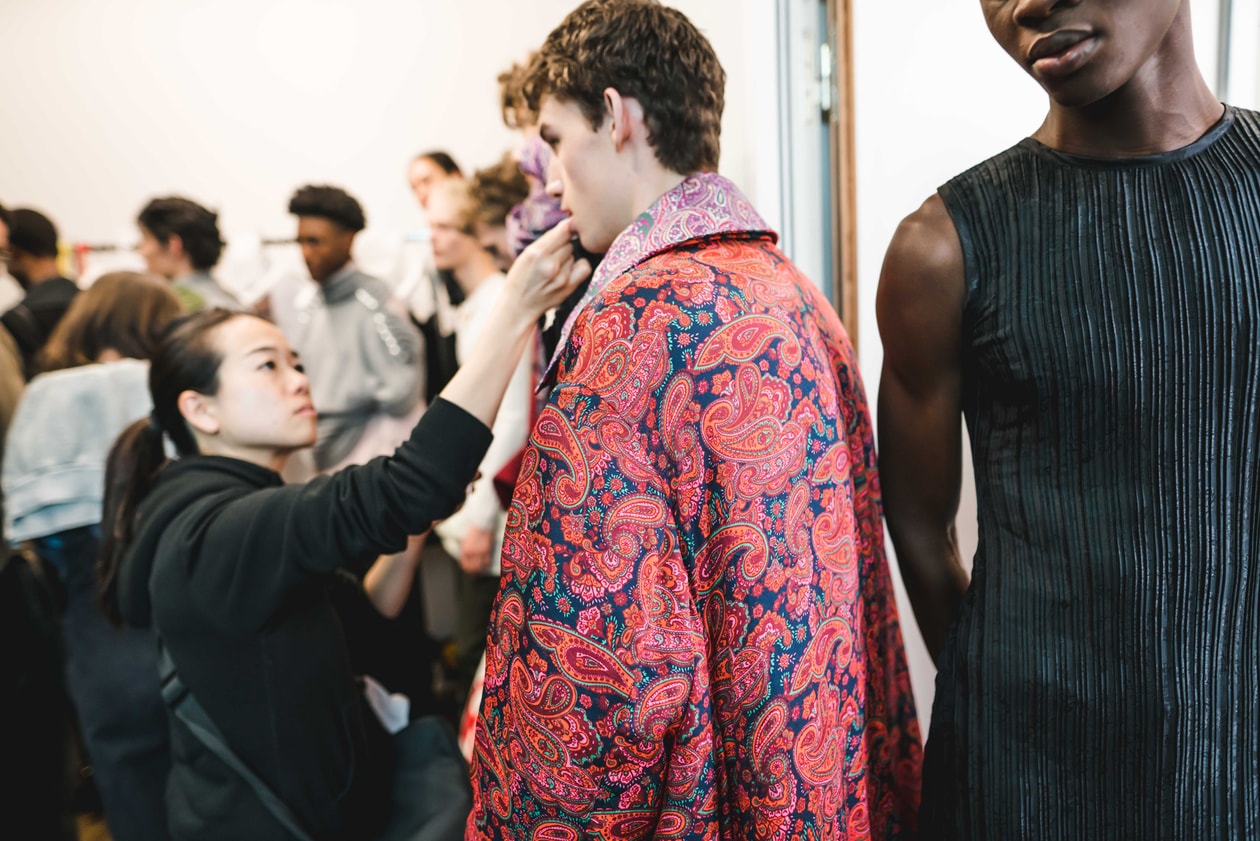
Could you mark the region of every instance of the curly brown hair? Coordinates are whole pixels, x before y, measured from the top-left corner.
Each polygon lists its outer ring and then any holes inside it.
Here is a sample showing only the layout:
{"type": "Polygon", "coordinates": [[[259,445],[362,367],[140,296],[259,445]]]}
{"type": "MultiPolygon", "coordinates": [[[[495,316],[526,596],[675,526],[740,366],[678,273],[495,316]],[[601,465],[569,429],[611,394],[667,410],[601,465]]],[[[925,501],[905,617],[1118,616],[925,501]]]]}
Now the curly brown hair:
{"type": "Polygon", "coordinates": [[[476,171],[471,181],[470,192],[474,208],[472,215],[473,221],[492,227],[503,226],[512,208],[527,198],[529,194],[529,186],[517,163],[510,154],[505,154],[498,163],[476,171]]]}
{"type": "Polygon", "coordinates": [[[598,128],[605,119],[604,90],[611,87],[625,97],[635,98],[643,108],[649,139],[661,164],[680,174],[716,170],[720,154],[721,118],[724,106],[725,73],[710,43],[682,13],[652,0],[586,0],[549,35],[527,70],[522,92],[530,109],[536,112],[544,95],[576,103],[593,128],[598,128]]]}
{"type": "Polygon", "coordinates": [[[511,129],[524,129],[536,123],[537,115],[530,107],[525,97],[524,86],[528,76],[529,67],[535,56],[531,53],[524,63],[515,62],[506,70],[498,75],[497,79],[499,86],[501,115],[505,126],[511,129]]]}

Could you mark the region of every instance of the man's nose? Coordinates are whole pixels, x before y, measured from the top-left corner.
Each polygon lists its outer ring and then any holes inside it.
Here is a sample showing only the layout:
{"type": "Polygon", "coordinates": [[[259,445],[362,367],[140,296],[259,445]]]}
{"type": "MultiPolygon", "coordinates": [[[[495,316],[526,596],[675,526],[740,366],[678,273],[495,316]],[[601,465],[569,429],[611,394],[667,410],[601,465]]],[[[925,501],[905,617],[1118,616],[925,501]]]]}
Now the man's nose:
{"type": "Polygon", "coordinates": [[[1061,7],[1066,7],[1079,5],[1080,0],[1016,0],[1013,17],[1016,23],[1023,25],[1035,24],[1044,20],[1061,7]]]}

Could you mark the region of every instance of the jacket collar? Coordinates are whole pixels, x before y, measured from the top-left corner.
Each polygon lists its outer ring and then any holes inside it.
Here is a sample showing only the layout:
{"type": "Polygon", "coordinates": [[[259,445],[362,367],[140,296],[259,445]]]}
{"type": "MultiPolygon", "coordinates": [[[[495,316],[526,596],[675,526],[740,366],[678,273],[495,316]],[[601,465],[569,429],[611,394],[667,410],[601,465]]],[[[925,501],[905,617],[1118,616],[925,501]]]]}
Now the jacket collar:
{"type": "Polygon", "coordinates": [[[325,302],[330,304],[351,298],[359,287],[359,270],[353,261],[348,261],[346,264],[320,285],[319,290],[325,302]]]}
{"type": "Polygon", "coordinates": [[[557,345],[543,378],[543,385],[551,380],[578,316],[595,299],[618,277],[654,256],[690,241],[715,235],[757,233],[778,238],[735,184],[721,175],[706,172],[692,174],[675,187],[662,195],[616,238],[594,273],[588,288],[565,322],[557,345]]]}

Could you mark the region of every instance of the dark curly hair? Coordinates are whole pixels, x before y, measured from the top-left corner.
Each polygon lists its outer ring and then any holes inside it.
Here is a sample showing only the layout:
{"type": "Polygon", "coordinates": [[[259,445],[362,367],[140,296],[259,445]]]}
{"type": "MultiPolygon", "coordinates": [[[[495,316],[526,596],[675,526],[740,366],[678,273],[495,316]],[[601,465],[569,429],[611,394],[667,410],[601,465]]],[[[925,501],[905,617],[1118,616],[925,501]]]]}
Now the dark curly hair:
{"type": "Polygon", "coordinates": [[[478,170],[474,173],[470,186],[471,199],[474,207],[472,220],[491,227],[503,226],[513,207],[526,199],[529,194],[529,185],[516,162],[510,154],[505,154],[497,164],[478,170]]]}
{"type": "Polygon", "coordinates": [[[288,209],[291,214],[301,217],[311,217],[327,219],[348,231],[357,233],[366,227],[365,215],[359,202],[343,190],[334,186],[308,185],[298,189],[290,200],[288,209]]]}
{"type": "Polygon", "coordinates": [[[178,196],[154,198],[142,209],[136,221],[164,246],[168,243],[172,235],[179,236],[186,254],[195,269],[205,271],[215,266],[218,262],[224,247],[217,221],[217,214],[194,201],[178,196]]]}
{"type": "Polygon", "coordinates": [[[605,121],[604,89],[612,87],[625,97],[635,98],[643,108],[649,139],[661,164],[680,174],[716,170],[720,154],[720,132],[724,101],[725,73],[710,43],[682,13],[652,0],[586,0],[552,31],[530,64],[522,91],[530,109],[536,112],[544,95],[576,103],[594,129],[605,121]]]}

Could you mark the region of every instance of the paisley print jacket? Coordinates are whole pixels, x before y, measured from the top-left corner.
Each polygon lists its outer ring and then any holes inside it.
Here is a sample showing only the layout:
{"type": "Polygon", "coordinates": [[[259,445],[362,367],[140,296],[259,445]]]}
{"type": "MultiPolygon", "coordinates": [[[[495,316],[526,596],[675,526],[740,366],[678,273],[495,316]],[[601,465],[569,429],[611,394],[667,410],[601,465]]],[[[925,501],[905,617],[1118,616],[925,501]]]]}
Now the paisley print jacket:
{"type": "Polygon", "coordinates": [[[584,839],[906,839],[914,836],[921,757],[920,739],[884,545],[872,429],[857,364],[845,331],[825,297],[776,249],[774,236],[734,185],[715,174],[690,176],[618,237],[567,327],[555,361],[556,385],[534,427],[508,517],[501,589],[492,615],[482,709],[473,762],[475,801],[468,838],[584,839]]]}

